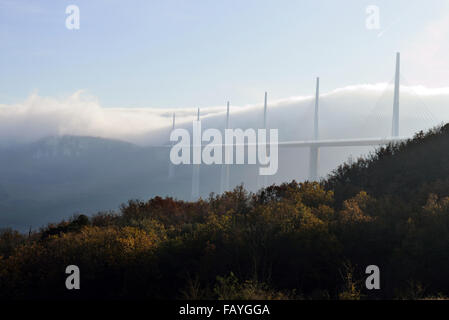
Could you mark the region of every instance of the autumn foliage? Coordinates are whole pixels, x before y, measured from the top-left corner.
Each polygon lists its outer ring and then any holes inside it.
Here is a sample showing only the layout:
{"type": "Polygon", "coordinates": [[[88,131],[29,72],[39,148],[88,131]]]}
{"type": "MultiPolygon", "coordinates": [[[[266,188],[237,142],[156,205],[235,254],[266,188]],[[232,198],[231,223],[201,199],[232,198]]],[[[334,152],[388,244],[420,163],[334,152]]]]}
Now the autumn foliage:
{"type": "Polygon", "coordinates": [[[265,188],[254,194],[239,186],[232,191],[193,202],[157,197],[146,201],[132,200],[122,206],[119,212],[103,212],[91,217],[81,215],[24,235],[9,229],[0,232],[0,298],[5,299],[318,299],[375,299],[439,297],[449,295],[449,151],[449,128],[445,126],[416,136],[408,142],[381,148],[370,156],[341,166],[326,179],[320,182],[289,183],[265,188]],[[368,291],[364,285],[365,267],[372,264],[379,266],[381,273],[381,290],[368,291]],[[81,269],[81,290],[66,290],[64,268],[72,263],[81,269]]]}

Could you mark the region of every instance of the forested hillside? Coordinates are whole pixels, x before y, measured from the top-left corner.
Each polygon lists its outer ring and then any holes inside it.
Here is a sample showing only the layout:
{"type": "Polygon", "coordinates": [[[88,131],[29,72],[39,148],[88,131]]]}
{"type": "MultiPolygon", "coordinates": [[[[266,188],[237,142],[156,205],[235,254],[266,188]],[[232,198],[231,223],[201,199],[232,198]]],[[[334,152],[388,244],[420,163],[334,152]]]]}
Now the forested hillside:
{"type": "Polygon", "coordinates": [[[81,215],[27,234],[22,234],[12,230],[3,230],[0,235],[0,298],[25,299],[113,298],[196,299],[406,299],[444,297],[449,295],[449,160],[449,125],[416,135],[411,141],[381,148],[369,157],[343,165],[322,182],[288,183],[263,189],[256,194],[249,193],[241,186],[232,191],[195,202],[156,197],[147,201],[132,200],[122,206],[119,212],[103,212],[91,217],[81,215]],[[373,264],[379,266],[381,274],[381,290],[365,290],[365,267],[373,264]],[[74,264],[81,269],[81,289],[68,291],[65,287],[65,267],[74,264]]]}

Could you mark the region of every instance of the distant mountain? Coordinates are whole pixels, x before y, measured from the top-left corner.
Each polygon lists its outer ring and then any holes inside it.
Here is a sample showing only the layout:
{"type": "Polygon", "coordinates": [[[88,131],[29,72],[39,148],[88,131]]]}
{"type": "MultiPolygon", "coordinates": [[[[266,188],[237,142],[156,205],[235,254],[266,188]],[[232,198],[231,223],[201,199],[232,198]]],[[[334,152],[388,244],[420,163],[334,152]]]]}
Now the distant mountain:
{"type": "MultiPolygon", "coordinates": [[[[169,147],[144,147],[117,140],[91,137],[71,136],[52,136],[30,143],[0,148],[0,227],[11,227],[24,231],[30,227],[37,228],[51,222],[58,221],[78,213],[93,214],[99,211],[115,210],[130,199],[146,199],[158,195],[167,195],[182,199],[192,199],[191,188],[192,167],[188,165],[177,166],[175,170],[176,174],[173,179],[168,179],[169,159],[169,147]]],[[[206,197],[212,192],[220,192],[220,180],[221,166],[201,166],[201,196],[206,197]]],[[[253,188],[257,186],[256,166],[240,166],[232,169],[231,184],[235,185],[243,182],[253,188]]]]}
{"type": "Polygon", "coordinates": [[[89,137],[63,136],[58,137],[53,136],[42,139],[30,145],[24,146],[23,149],[27,152],[33,152],[33,159],[40,160],[40,159],[61,158],[79,158],[96,154],[101,154],[105,152],[120,152],[137,151],[137,147],[131,143],[108,139],[89,137]]]}
{"type": "Polygon", "coordinates": [[[0,151],[0,226],[13,226],[23,230],[29,226],[37,227],[47,222],[64,218],[76,212],[92,213],[98,210],[116,209],[120,203],[132,198],[146,198],[156,191],[157,182],[164,174],[160,170],[164,158],[160,152],[121,141],[89,137],[61,136],[63,137],[49,137],[30,144],[4,148],[0,151]]]}

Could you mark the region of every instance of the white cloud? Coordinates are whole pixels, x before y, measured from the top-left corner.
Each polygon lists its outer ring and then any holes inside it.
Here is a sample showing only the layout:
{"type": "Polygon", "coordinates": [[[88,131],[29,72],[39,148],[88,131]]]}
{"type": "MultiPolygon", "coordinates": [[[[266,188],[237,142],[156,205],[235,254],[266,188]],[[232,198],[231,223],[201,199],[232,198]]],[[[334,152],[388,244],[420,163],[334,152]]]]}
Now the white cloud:
{"type": "MultiPolygon", "coordinates": [[[[101,106],[97,99],[82,92],[77,92],[66,98],[43,97],[35,93],[21,103],[0,105],[0,144],[6,144],[31,142],[47,136],[58,135],[76,135],[102,137],[123,140],[143,145],[165,143],[167,139],[173,112],[176,112],[177,126],[189,127],[196,114],[196,108],[170,109],[146,108],[106,108],[101,106]]],[[[389,134],[391,123],[392,88],[384,83],[355,85],[337,89],[321,95],[320,108],[320,130],[323,138],[347,138],[371,136],[385,136],[389,134]]],[[[449,120],[449,87],[439,88],[427,88],[422,85],[412,87],[401,87],[401,134],[411,134],[416,131],[449,120]]],[[[280,129],[280,139],[309,139],[312,131],[313,96],[298,96],[269,102],[269,127],[280,129]]],[[[260,127],[262,120],[262,104],[241,106],[232,105],[231,122],[233,127],[260,127]]],[[[222,106],[201,108],[201,114],[205,127],[223,127],[226,109],[222,106]]]]}

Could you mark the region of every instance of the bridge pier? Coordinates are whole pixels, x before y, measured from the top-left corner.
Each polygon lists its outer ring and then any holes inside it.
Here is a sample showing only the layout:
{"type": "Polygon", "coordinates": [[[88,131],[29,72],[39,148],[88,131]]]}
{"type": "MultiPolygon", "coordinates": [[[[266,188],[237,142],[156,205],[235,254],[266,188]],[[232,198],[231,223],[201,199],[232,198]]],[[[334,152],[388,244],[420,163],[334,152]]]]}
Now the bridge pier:
{"type": "MultiPolygon", "coordinates": [[[[175,174],[175,167],[171,161],[169,161],[168,176],[168,177],[170,180],[174,178],[175,174]]],[[[175,128],[175,113],[173,113],[172,124],[172,132],[175,128]]],[[[173,146],[173,143],[170,144],[173,146]]]]}
{"type": "MultiPolygon", "coordinates": [[[[229,191],[230,175],[230,165],[226,163],[226,161],[225,160],[221,167],[221,193],[223,194],[225,191],[229,191]]],[[[226,122],[225,129],[229,129],[230,111],[230,104],[228,100],[227,105],[227,109],[226,122]]],[[[225,130],[223,130],[223,138],[225,135],[225,130]]]]}
{"type": "MultiPolygon", "coordinates": [[[[263,117],[264,124],[264,128],[268,133],[267,126],[267,92],[265,92],[264,99],[264,119],[263,117]]],[[[268,186],[268,176],[266,175],[265,174],[262,178],[262,187],[264,187],[264,188],[268,186]]]]}
{"type": "MultiPolygon", "coordinates": [[[[317,181],[319,177],[318,176],[319,153],[319,146],[310,146],[309,175],[309,181],[317,181]]],[[[319,136],[319,125],[318,127],[319,121],[319,77],[317,77],[316,82],[315,108],[314,115],[314,140],[318,142],[319,136]]]]}
{"type": "MultiPolygon", "coordinates": [[[[200,172],[200,164],[193,164],[192,173],[192,190],[191,188],[192,193],[191,194],[192,200],[196,200],[199,196],[200,172]]],[[[200,144],[198,145],[193,144],[193,149],[199,149],[201,153],[201,141],[200,139],[200,144]]],[[[200,121],[200,110],[198,107],[197,120],[198,121],[200,121]]],[[[193,150],[194,155],[195,154],[195,150],[193,150]]]]}
{"type": "Polygon", "coordinates": [[[318,179],[318,171],[319,153],[319,149],[317,146],[314,146],[310,147],[310,154],[309,173],[309,180],[312,181],[317,181],[318,179]]]}

